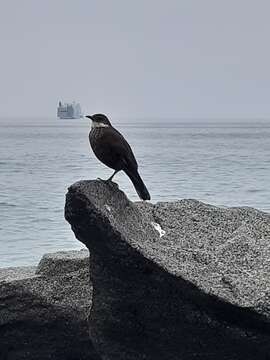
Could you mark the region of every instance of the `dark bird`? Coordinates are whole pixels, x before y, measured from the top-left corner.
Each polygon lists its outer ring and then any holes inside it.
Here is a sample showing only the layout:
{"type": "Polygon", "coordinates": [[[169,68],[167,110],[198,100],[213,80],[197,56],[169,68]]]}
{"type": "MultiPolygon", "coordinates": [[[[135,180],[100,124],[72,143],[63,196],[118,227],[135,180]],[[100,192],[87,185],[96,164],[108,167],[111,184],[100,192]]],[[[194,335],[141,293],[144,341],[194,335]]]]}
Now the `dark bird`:
{"type": "Polygon", "coordinates": [[[94,153],[99,160],[107,166],[115,170],[111,177],[106,181],[112,181],[112,180],[116,173],[122,170],[126,173],[132,182],[140,198],[144,200],[150,200],[150,195],[138,172],[138,165],[134,155],[130,146],[123,136],[113,127],[107,117],[101,113],[85,117],[92,119],[92,125],[89,137],[90,144],[94,153]]]}

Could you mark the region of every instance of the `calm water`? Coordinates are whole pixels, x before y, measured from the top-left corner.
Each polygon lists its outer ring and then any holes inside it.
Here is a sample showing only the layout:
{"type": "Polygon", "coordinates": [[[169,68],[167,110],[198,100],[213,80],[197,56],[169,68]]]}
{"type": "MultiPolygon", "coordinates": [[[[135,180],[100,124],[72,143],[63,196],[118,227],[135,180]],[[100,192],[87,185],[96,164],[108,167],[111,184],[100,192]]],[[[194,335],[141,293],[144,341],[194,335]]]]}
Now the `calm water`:
{"type": "MultiPolygon", "coordinates": [[[[74,237],[68,224],[64,221],[63,210],[67,186],[80,179],[92,179],[98,177],[109,177],[112,171],[98,162],[90,151],[88,140],[89,123],[86,119],[76,120],[9,120],[1,119],[0,127],[0,267],[35,264],[45,252],[67,249],[77,249],[83,247],[74,237]]],[[[270,212],[270,191],[269,187],[270,169],[270,122],[229,123],[223,122],[165,122],[155,123],[134,121],[114,124],[126,137],[134,149],[140,167],[140,172],[151,194],[153,202],[190,198],[195,198],[209,203],[226,206],[251,206],[270,212]]],[[[136,193],[126,176],[120,172],[115,179],[132,200],[138,200],[136,193]]]]}

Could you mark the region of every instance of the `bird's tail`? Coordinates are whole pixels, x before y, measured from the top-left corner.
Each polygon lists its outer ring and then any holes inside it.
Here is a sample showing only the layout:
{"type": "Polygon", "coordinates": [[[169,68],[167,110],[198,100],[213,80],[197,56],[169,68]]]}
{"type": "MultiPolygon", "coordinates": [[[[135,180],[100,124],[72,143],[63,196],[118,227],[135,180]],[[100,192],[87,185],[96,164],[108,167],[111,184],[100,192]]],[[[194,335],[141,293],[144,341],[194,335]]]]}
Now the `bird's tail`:
{"type": "Polygon", "coordinates": [[[150,200],[150,195],[137,170],[135,169],[133,170],[124,170],[132,182],[137,192],[137,193],[142,200],[150,200]]]}

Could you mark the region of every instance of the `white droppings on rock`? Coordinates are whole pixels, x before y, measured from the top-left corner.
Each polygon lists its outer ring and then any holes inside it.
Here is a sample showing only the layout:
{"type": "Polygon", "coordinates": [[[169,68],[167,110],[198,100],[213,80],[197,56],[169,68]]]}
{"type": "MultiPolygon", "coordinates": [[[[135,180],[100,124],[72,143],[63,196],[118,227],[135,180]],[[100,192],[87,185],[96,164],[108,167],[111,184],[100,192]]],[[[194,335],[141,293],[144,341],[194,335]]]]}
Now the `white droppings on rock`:
{"type": "Polygon", "coordinates": [[[109,205],[105,204],[105,208],[110,212],[111,212],[111,207],[109,205]]]}
{"type": "Polygon", "coordinates": [[[151,222],[151,224],[154,228],[156,230],[159,232],[160,238],[165,235],[165,231],[161,228],[160,224],[153,222],[151,222]]]}

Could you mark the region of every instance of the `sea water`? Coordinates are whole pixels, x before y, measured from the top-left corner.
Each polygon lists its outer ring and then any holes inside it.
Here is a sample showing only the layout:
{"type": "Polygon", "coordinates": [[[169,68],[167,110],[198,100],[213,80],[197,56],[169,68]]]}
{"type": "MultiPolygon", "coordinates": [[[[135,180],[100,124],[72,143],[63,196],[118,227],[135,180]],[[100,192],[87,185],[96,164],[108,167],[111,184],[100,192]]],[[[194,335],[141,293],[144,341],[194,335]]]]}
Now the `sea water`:
{"type": "MultiPolygon", "coordinates": [[[[0,119],[0,267],[36,264],[44,253],[60,250],[78,249],[83,246],[75,238],[68,223],[64,219],[65,194],[69,185],[81,179],[109,178],[113,171],[101,164],[94,156],[89,146],[88,135],[90,124],[88,119],[68,120],[44,119],[0,119]]],[[[178,200],[185,198],[193,198],[219,206],[251,206],[270,213],[270,191],[269,187],[270,169],[270,122],[264,121],[195,121],[171,120],[163,119],[159,121],[123,120],[114,124],[126,138],[134,150],[139,166],[140,173],[151,195],[153,202],[178,200]]],[[[121,171],[113,178],[132,200],[138,200],[138,196],[126,175],[121,171]]]]}

